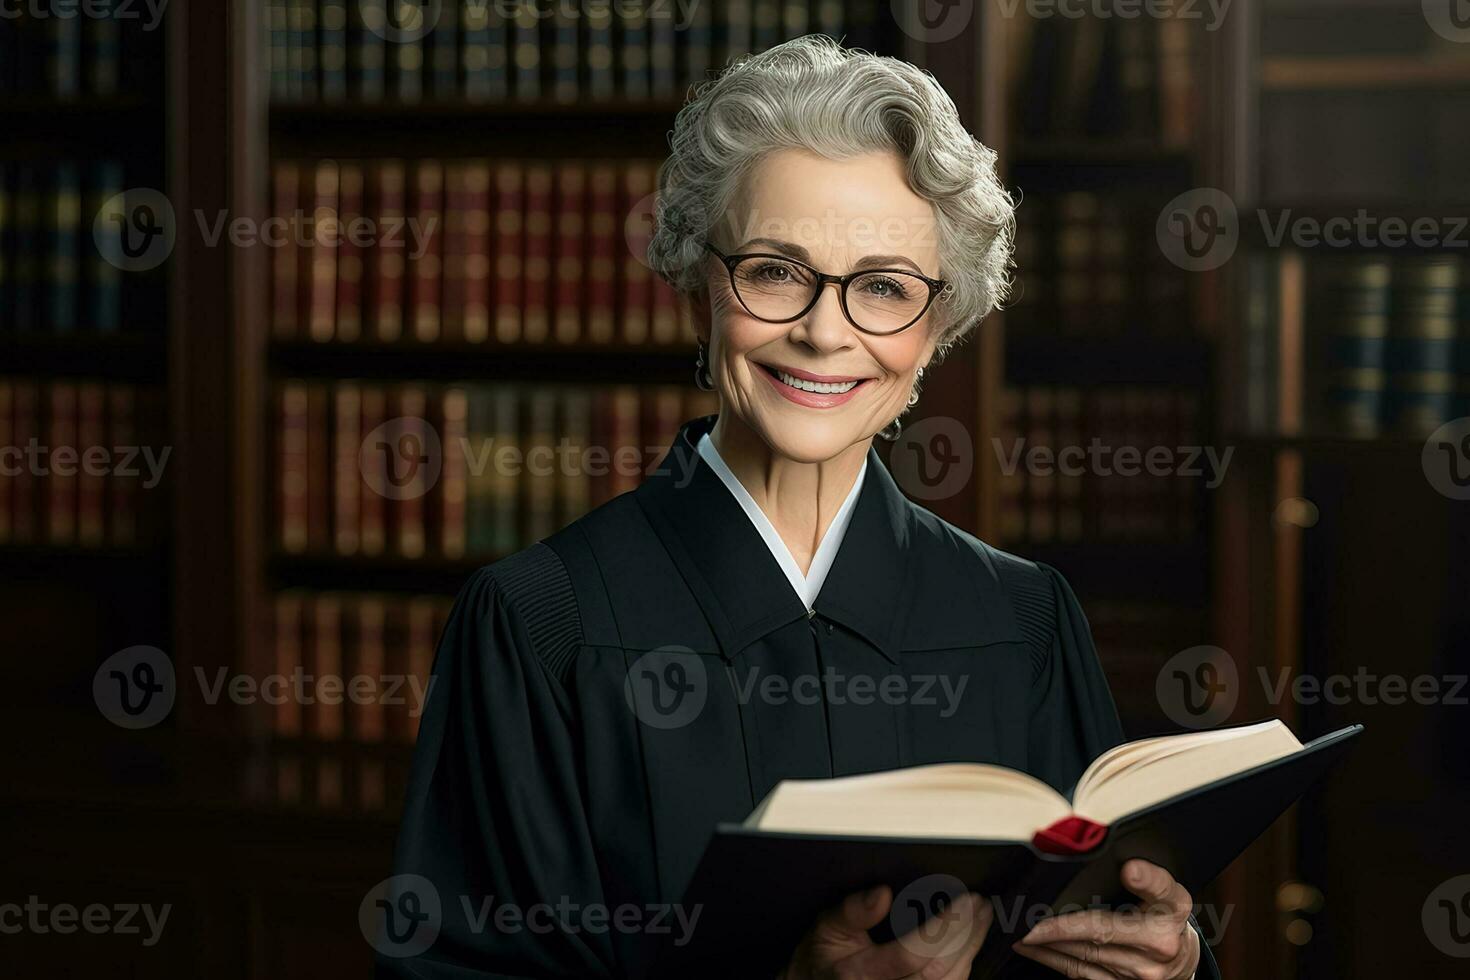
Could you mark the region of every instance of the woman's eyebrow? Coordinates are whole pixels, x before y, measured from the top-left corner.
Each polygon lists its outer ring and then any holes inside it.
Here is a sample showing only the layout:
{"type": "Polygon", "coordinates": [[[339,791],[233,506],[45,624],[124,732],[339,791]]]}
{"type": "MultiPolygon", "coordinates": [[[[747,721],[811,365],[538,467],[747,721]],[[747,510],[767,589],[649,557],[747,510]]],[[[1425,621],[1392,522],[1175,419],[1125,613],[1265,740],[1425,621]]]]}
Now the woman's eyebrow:
{"type": "MultiPolygon", "coordinates": [[[[745,252],[756,246],[764,247],[810,265],[814,265],[808,250],[803,246],[783,240],[767,238],[756,238],[748,241],[739,247],[736,252],[745,252]]],[[[853,269],[865,269],[906,267],[923,276],[923,269],[913,260],[906,256],[893,254],[866,255],[853,264],[853,269]]]]}
{"type": "Polygon", "coordinates": [[[854,268],[892,268],[896,266],[902,266],[910,268],[920,275],[924,274],[917,262],[905,256],[899,255],[869,255],[860,259],[854,264],[854,268]]]}

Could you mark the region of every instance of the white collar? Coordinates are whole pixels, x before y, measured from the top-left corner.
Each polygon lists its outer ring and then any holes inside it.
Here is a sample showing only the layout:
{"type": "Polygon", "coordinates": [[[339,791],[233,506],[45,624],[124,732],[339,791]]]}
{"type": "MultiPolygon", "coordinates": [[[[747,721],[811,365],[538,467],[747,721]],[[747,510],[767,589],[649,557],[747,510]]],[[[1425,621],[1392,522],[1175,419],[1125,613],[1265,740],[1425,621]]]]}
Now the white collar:
{"type": "Polygon", "coordinates": [[[805,576],[769,519],[721,457],[707,432],[697,443],[697,452],[735,497],[783,571],[792,587],[807,609],[811,610],[831,568],[847,529],[863,483],[868,463],[866,455],[852,488],[834,516],[813,557],[808,571],[805,576]]]}

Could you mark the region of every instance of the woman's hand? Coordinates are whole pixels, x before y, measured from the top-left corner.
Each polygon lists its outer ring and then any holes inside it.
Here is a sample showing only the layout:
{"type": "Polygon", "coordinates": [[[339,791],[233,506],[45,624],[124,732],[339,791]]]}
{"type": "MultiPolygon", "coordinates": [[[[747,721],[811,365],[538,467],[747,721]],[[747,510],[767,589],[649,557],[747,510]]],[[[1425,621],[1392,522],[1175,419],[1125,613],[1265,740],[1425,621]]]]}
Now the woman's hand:
{"type": "Polygon", "coordinates": [[[992,904],[970,892],[953,901],[943,912],[903,936],[882,944],[873,943],[867,930],[882,921],[892,906],[893,894],[886,885],[871,890],[850,895],[841,904],[823,913],[794,953],[780,980],[896,980],[915,977],[924,980],[963,980],[970,975],[971,963],[983,944],[993,918],[992,904]]]}
{"type": "Polygon", "coordinates": [[[1050,918],[1040,923],[1014,947],[1017,952],[1069,978],[1092,980],[1188,980],[1193,977],[1201,957],[1198,935],[1189,923],[1193,903],[1190,894],[1163,868],[1137,858],[1123,865],[1122,884],[1142,900],[1140,910],[1123,912],[1085,911],[1050,918]]]}

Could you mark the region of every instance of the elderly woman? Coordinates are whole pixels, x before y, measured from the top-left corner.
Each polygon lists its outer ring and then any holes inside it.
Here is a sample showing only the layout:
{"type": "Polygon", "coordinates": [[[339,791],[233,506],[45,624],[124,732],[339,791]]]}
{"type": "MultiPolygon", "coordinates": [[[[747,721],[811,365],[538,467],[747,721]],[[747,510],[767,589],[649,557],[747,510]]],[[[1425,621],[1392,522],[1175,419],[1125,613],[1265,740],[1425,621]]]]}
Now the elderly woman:
{"type": "MultiPolygon", "coordinates": [[[[911,66],[808,36],[739,62],[702,87],[680,113],[660,180],[660,220],[649,259],[689,302],[700,339],[695,383],[719,392],[719,415],[686,422],[661,466],[644,484],[530,548],[480,571],[462,593],[439,650],[400,836],[395,893],[386,898],[391,946],[417,918],[430,919],[435,935],[384,951],[383,971],[418,977],[592,977],[644,975],[652,934],[697,930],[697,910],[677,908],[716,823],[741,821],[781,779],[840,776],[943,761],[986,761],[1029,772],[1065,790],[1100,751],[1122,740],[1115,710],[1076,599],[1055,571],[1000,552],[905,499],[871,447],[916,401],[925,366],[972,330],[1005,294],[1014,210],[995,173],[995,155],[964,131],[953,103],[931,77],[911,66]]],[[[1075,977],[1190,978],[1207,953],[1188,923],[1191,898],[1163,869],[1137,860],[1125,868],[1125,886],[1162,913],[1133,929],[1106,911],[1056,917],[1035,928],[1011,965],[1075,977]]],[[[930,945],[869,938],[894,901],[882,886],[818,915],[785,964],[785,978],[966,977],[991,928],[991,903],[966,895],[949,911],[963,941],[930,945]]]]}

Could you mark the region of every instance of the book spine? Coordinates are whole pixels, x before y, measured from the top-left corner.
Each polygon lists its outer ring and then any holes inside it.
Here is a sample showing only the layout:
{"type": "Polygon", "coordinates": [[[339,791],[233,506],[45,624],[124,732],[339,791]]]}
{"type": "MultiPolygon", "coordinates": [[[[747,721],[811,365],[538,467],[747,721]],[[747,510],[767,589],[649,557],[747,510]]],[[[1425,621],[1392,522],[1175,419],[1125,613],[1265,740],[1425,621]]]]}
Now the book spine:
{"type": "Polygon", "coordinates": [[[309,446],[307,430],[307,398],[305,385],[298,382],[288,382],[279,387],[277,408],[277,472],[278,476],[277,515],[281,549],[287,553],[300,553],[306,551],[308,511],[306,500],[309,469],[308,458],[309,446]]]}
{"type": "Polygon", "coordinates": [[[501,162],[496,169],[496,282],[495,293],[496,315],[496,338],[502,343],[514,343],[521,339],[522,288],[523,280],[522,250],[524,199],[524,175],[522,166],[515,162],[501,162]]]}
{"type": "Polygon", "coordinates": [[[713,53],[714,33],[712,4],[699,3],[688,6],[685,13],[683,81],[685,87],[698,84],[706,80],[711,67],[713,53]]]}
{"type": "Polygon", "coordinates": [[[607,409],[611,427],[608,444],[612,451],[612,464],[609,469],[607,500],[624,493],[636,489],[641,482],[643,474],[643,451],[640,429],[640,408],[638,390],[633,386],[619,385],[606,392],[610,402],[607,409]]]}
{"type": "Polygon", "coordinates": [[[404,230],[405,246],[413,265],[411,280],[414,338],[421,342],[432,343],[440,340],[442,323],[440,286],[442,278],[443,167],[438,161],[426,160],[418,162],[415,172],[413,213],[415,221],[404,230]]]}
{"type": "Polygon", "coordinates": [[[1337,271],[1339,276],[1336,292],[1337,308],[1330,324],[1327,364],[1327,399],[1330,422],[1344,435],[1362,437],[1376,436],[1380,430],[1385,387],[1385,360],[1388,329],[1391,270],[1388,263],[1380,260],[1353,260],[1337,271]]]}
{"type": "Polygon", "coordinates": [[[339,204],[335,296],[335,333],[337,341],[356,342],[362,338],[363,315],[364,251],[366,230],[369,226],[364,215],[364,172],[361,164],[349,162],[339,165],[339,204]]]}
{"type": "Polygon", "coordinates": [[[634,209],[647,208],[642,202],[652,194],[654,177],[651,163],[637,162],[627,165],[623,174],[622,199],[616,213],[630,216],[625,229],[626,248],[622,250],[621,281],[622,341],[630,346],[645,346],[650,339],[652,304],[652,274],[647,262],[648,248],[652,235],[652,223],[639,221],[634,209]]]}
{"type": "MultiPolygon", "coordinates": [[[[355,635],[348,651],[350,668],[353,675],[378,679],[384,677],[388,668],[385,646],[386,601],[380,596],[365,595],[358,597],[350,614],[355,620],[355,635]]],[[[370,745],[380,744],[386,736],[385,706],[381,697],[352,700],[348,715],[349,730],[354,741],[370,745]]]]}
{"type": "Polygon", "coordinates": [[[468,441],[466,445],[466,547],[469,554],[486,556],[494,550],[495,493],[493,452],[499,448],[499,442],[490,442],[496,434],[492,400],[488,388],[476,387],[467,391],[467,419],[468,441]]]}
{"type": "Polygon", "coordinates": [[[518,4],[512,17],[513,43],[515,71],[515,97],[521,101],[535,101],[543,97],[541,79],[542,65],[540,31],[540,13],[533,4],[518,4]]]}
{"type": "Polygon", "coordinates": [[[328,553],[332,547],[331,520],[332,498],[331,482],[333,464],[330,436],[330,394],[325,383],[312,382],[306,386],[306,529],[307,549],[314,554],[328,553]]]}
{"type": "MultiPolygon", "coordinates": [[[[1052,540],[1056,535],[1055,477],[1054,473],[1048,475],[1032,474],[1028,476],[1028,492],[1027,537],[1030,542],[1043,542],[1052,540]]],[[[1048,386],[1035,385],[1026,390],[1027,443],[1055,452],[1056,442],[1054,426],[1055,390],[1048,386]]]]}
{"type": "MultiPolygon", "coordinates": [[[[288,233],[280,245],[272,252],[272,334],[278,339],[295,339],[298,335],[297,313],[298,297],[298,262],[296,236],[288,233]]],[[[298,200],[300,173],[297,163],[278,161],[273,168],[272,188],[273,214],[285,222],[288,229],[295,226],[295,217],[299,212],[298,200]]]]}
{"type": "Polygon", "coordinates": [[[617,254],[616,236],[617,174],[611,165],[594,165],[590,173],[588,230],[589,234],[587,335],[589,340],[598,344],[607,344],[614,339],[616,310],[615,258],[617,254]]]}
{"type": "Polygon", "coordinates": [[[42,326],[38,308],[38,295],[41,279],[38,257],[42,254],[41,231],[43,205],[39,177],[35,167],[27,163],[18,164],[16,177],[12,288],[12,325],[18,333],[38,332],[42,326]]]}
{"type": "Polygon", "coordinates": [[[390,343],[400,341],[403,332],[405,257],[405,165],[399,161],[379,161],[375,167],[373,192],[378,220],[378,229],[372,249],[373,281],[373,320],[375,339],[390,343]]]}
{"type": "Polygon", "coordinates": [[[580,339],[583,317],[583,290],[586,270],[585,245],[585,219],[587,175],[585,167],[578,163],[565,162],[558,166],[555,210],[557,230],[554,331],[556,341],[561,344],[574,344],[580,339]]]}
{"type": "MultiPolygon", "coordinates": [[[[488,470],[490,510],[489,538],[491,552],[500,555],[512,553],[520,547],[522,542],[518,486],[520,478],[512,466],[502,465],[502,458],[497,454],[488,470]]],[[[520,397],[517,389],[507,386],[495,388],[492,396],[490,432],[493,446],[512,460],[525,449],[520,429],[520,397]]]]}
{"type": "Polygon", "coordinates": [[[389,47],[390,82],[394,96],[400,103],[416,103],[422,99],[424,87],[424,43],[417,33],[423,18],[433,10],[432,6],[415,4],[406,0],[388,0],[390,8],[397,10],[388,20],[400,30],[399,36],[389,47]]]}
{"type": "Polygon", "coordinates": [[[508,93],[508,72],[504,22],[497,3],[475,3],[466,1],[462,7],[461,24],[464,39],[463,66],[464,94],[466,99],[472,102],[502,101],[508,93]]]}
{"type": "Polygon", "coordinates": [[[313,341],[328,342],[333,339],[336,321],[336,302],[338,277],[339,205],[340,176],[335,161],[323,160],[316,163],[313,182],[314,192],[310,225],[311,231],[307,265],[310,271],[307,319],[309,334],[313,341]]]}
{"type": "Polygon", "coordinates": [[[753,41],[753,23],[752,0],[732,0],[726,6],[723,24],[719,31],[721,43],[717,49],[722,62],[727,64],[735,61],[751,53],[753,41]]]}
{"type": "Polygon", "coordinates": [[[74,333],[78,325],[79,263],[78,240],[81,211],[80,187],[76,164],[67,161],[53,167],[53,181],[48,218],[50,239],[48,279],[49,291],[49,328],[55,334],[74,333]]]}
{"type": "Polygon", "coordinates": [[[1450,418],[1454,403],[1456,380],[1457,291],[1460,284],[1460,262],[1454,257],[1434,256],[1401,260],[1394,276],[1393,308],[1387,357],[1389,396],[1394,431],[1415,438],[1426,437],[1450,418]]]}
{"type": "Polygon", "coordinates": [[[120,73],[120,27],[116,11],[118,0],[97,0],[95,8],[96,15],[89,18],[86,27],[86,83],[91,94],[104,97],[115,95],[119,89],[120,73]]]}
{"type": "Polygon", "coordinates": [[[782,19],[781,0],[753,0],[753,32],[752,39],[753,49],[758,52],[766,50],[779,43],[782,29],[782,19]]]}
{"type": "Polygon", "coordinates": [[[295,42],[298,54],[298,67],[299,97],[307,101],[315,100],[318,96],[317,36],[316,9],[313,0],[296,0],[297,24],[295,42]]]}
{"type": "Polygon", "coordinates": [[[465,340],[465,281],[467,250],[467,220],[470,204],[467,184],[468,178],[466,165],[461,163],[447,163],[444,168],[444,186],[441,335],[445,344],[456,344],[465,340]]]}
{"type": "Polygon", "coordinates": [[[75,98],[81,92],[81,19],[77,16],[61,16],[53,11],[48,27],[50,32],[47,68],[48,82],[52,94],[63,99],[75,98]]]}
{"type": "MultiPolygon", "coordinates": [[[[413,596],[407,602],[407,635],[409,691],[427,691],[435,650],[434,626],[438,603],[431,597],[413,596]]],[[[405,742],[411,743],[416,740],[423,707],[410,695],[408,702],[400,716],[402,721],[401,736],[405,742]]]]}
{"type": "Polygon", "coordinates": [[[593,100],[610,100],[616,93],[613,45],[613,15],[609,5],[592,5],[585,12],[587,27],[587,40],[588,92],[593,100]]]}
{"type": "Polygon", "coordinates": [[[291,77],[288,6],[286,0],[269,0],[266,8],[265,21],[269,54],[269,92],[271,100],[280,101],[289,97],[291,77]]]}
{"type": "Polygon", "coordinates": [[[348,23],[347,0],[321,0],[319,17],[320,37],[321,96],[324,101],[339,102],[346,99],[348,92],[348,66],[347,33],[348,23]]]}
{"type": "MultiPolygon", "coordinates": [[[[341,678],[343,673],[341,598],[333,593],[322,593],[312,597],[309,603],[310,613],[309,645],[303,658],[303,667],[320,684],[325,678],[341,678]]],[[[308,735],[321,742],[337,741],[343,737],[345,725],[345,711],[342,699],[317,697],[308,707],[308,735]]],[[[340,792],[334,793],[329,791],[322,795],[340,800],[340,792]]]]}
{"type": "MultiPolygon", "coordinates": [[[[88,247],[86,251],[87,283],[87,307],[86,322],[95,333],[102,334],[116,334],[121,326],[121,271],[104,257],[96,247],[88,247]]],[[[86,215],[100,214],[104,203],[123,191],[123,174],[121,165],[114,161],[103,161],[94,166],[86,215]]]]}
{"type": "Polygon", "coordinates": [[[835,39],[843,39],[845,35],[845,14],[843,0],[817,0],[816,25],[817,31],[835,39]]]}
{"type": "Polygon", "coordinates": [[[557,101],[566,103],[575,102],[580,94],[579,67],[581,54],[579,40],[580,12],[569,4],[558,5],[553,15],[552,78],[553,95],[557,101]]]}
{"type": "Polygon", "coordinates": [[[350,60],[356,96],[360,102],[377,103],[384,101],[387,87],[387,44],[382,33],[386,25],[385,8],[381,3],[360,2],[353,5],[357,17],[350,19],[350,60]]]}
{"type": "Polygon", "coordinates": [[[678,95],[677,53],[678,23],[678,10],[676,6],[654,4],[648,9],[649,31],[649,61],[651,92],[654,97],[661,99],[671,99],[678,95]]]}
{"type": "Polygon", "coordinates": [[[795,38],[808,33],[808,25],[810,17],[810,0],[785,0],[782,22],[783,30],[783,38],[795,38]]]}
{"type": "Polygon", "coordinates": [[[525,174],[525,211],[522,322],[522,340],[531,343],[545,343],[550,336],[551,295],[552,217],[553,173],[549,165],[534,164],[528,167],[525,174]]]}
{"type": "Polygon", "coordinates": [[[558,494],[560,506],[558,525],[562,526],[579,518],[590,509],[591,487],[588,453],[592,437],[592,398],[587,390],[580,388],[567,388],[561,399],[561,432],[568,450],[564,457],[558,494]]]}
{"type": "MultiPolygon", "coordinates": [[[[440,0],[441,6],[436,23],[427,39],[430,47],[429,66],[431,92],[434,98],[441,101],[450,101],[459,95],[459,57],[458,52],[460,15],[457,0],[440,0]]],[[[489,0],[466,0],[466,2],[478,4],[489,0]]]]}
{"type": "Polygon", "coordinates": [[[649,35],[648,12],[641,3],[622,4],[618,7],[620,34],[619,52],[624,96],[631,100],[646,100],[650,90],[649,65],[649,35]]]}
{"type": "Polygon", "coordinates": [[[53,544],[70,544],[76,540],[78,447],[77,434],[78,417],[77,386],[69,382],[53,382],[50,387],[47,440],[51,451],[46,461],[46,540],[53,544]]]}
{"type": "Polygon", "coordinates": [[[464,388],[455,387],[448,390],[442,396],[441,414],[442,418],[441,435],[443,465],[439,485],[440,513],[438,523],[440,553],[447,558],[457,559],[465,555],[467,548],[467,520],[468,462],[466,451],[468,436],[468,397],[464,388]]]}
{"type": "MultiPolygon", "coordinates": [[[[426,549],[426,539],[424,513],[424,497],[428,490],[428,465],[420,460],[406,460],[400,457],[391,462],[395,468],[408,468],[408,472],[395,485],[399,491],[395,496],[392,508],[392,524],[394,551],[399,556],[412,559],[422,557],[426,549]]],[[[404,420],[407,433],[414,433],[427,425],[428,404],[426,391],[419,385],[405,385],[398,388],[394,397],[395,404],[390,408],[394,417],[404,420]]],[[[394,442],[404,443],[404,436],[400,435],[394,442]]],[[[427,453],[428,448],[421,446],[415,447],[427,453]]]]}
{"type": "MultiPolygon", "coordinates": [[[[27,544],[37,541],[39,536],[37,476],[28,460],[14,469],[11,485],[11,536],[16,543],[27,544]]],[[[17,379],[12,382],[13,420],[12,429],[14,446],[27,448],[33,440],[39,441],[42,436],[40,425],[41,388],[36,382],[24,379],[17,379]]]]}
{"type": "Polygon", "coordinates": [[[521,480],[526,520],[523,539],[528,542],[542,540],[556,530],[558,475],[555,464],[556,420],[559,394],[555,389],[539,387],[532,391],[529,398],[525,442],[527,464],[525,474],[521,480]]]}
{"type": "MultiPolygon", "coordinates": [[[[303,664],[303,635],[305,631],[305,599],[299,591],[277,593],[274,599],[274,670],[281,676],[292,677],[303,664]]],[[[299,738],[302,733],[302,721],[303,705],[299,699],[287,696],[278,699],[274,707],[272,730],[277,737],[287,739],[299,738]]]]}
{"type": "Polygon", "coordinates": [[[355,555],[359,550],[362,519],[361,505],[364,486],[359,471],[359,462],[362,452],[362,397],[360,385],[353,381],[342,380],[336,383],[332,392],[333,404],[332,418],[333,426],[332,523],[333,545],[336,554],[355,555]]]}
{"type": "MultiPolygon", "coordinates": [[[[388,459],[376,446],[365,448],[359,458],[362,480],[360,495],[360,544],[362,555],[375,556],[384,554],[387,548],[387,501],[378,490],[388,485],[388,459]]],[[[365,438],[374,432],[389,419],[385,389],[375,385],[363,386],[361,394],[361,418],[360,429],[365,438]]]]}
{"type": "Polygon", "coordinates": [[[77,480],[77,541],[84,546],[94,547],[103,543],[105,535],[105,509],[106,471],[88,463],[88,455],[99,448],[110,454],[118,447],[109,441],[106,423],[106,396],[103,384],[90,382],[79,384],[77,392],[77,449],[80,459],[77,480]]]}
{"type": "MultiPolygon", "coordinates": [[[[0,545],[8,544],[14,536],[12,510],[13,484],[18,471],[24,468],[24,460],[17,459],[7,466],[0,467],[0,545]]],[[[25,450],[15,439],[14,415],[15,411],[14,382],[0,376],[0,447],[14,447],[19,450],[25,450]]],[[[9,25],[0,24],[0,31],[8,30],[9,25]]]]}
{"type": "Polygon", "coordinates": [[[491,172],[488,163],[467,164],[465,175],[465,242],[463,334],[466,342],[483,344],[490,335],[491,311],[491,270],[490,266],[491,216],[491,172]]]}

